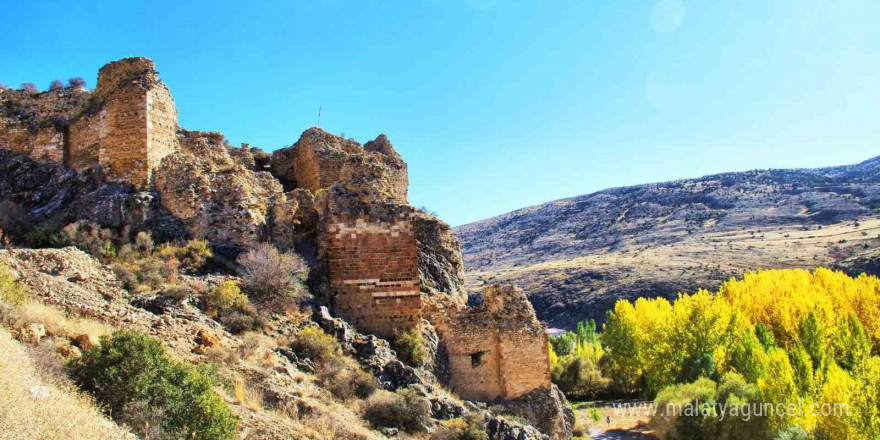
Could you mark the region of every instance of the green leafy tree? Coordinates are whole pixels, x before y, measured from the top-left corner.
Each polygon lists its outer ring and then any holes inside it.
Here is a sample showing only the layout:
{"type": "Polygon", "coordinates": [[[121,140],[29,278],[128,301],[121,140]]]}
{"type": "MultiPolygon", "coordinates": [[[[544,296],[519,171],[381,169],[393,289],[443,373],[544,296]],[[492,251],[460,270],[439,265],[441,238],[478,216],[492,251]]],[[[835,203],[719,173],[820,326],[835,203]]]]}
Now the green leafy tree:
{"type": "Polygon", "coordinates": [[[866,331],[855,314],[851,314],[840,320],[837,331],[832,346],[833,357],[839,366],[847,370],[851,371],[861,364],[864,360],[868,358],[871,352],[871,342],[866,331]]]}
{"type": "Polygon", "coordinates": [[[738,341],[732,346],[731,361],[731,365],[733,369],[744,377],[750,382],[754,383],[760,378],[764,376],[767,370],[767,355],[764,346],[762,345],[753,328],[748,328],[740,337],[738,341]]]}
{"type": "Polygon", "coordinates": [[[810,357],[801,345],[795,345],[789,352],[789,356],[794,375],[795,382],[800,396],[805,397],[815,394],[815,381],[813,365],[810,357]]]}
{"type": "Polygon", "coordinates": [[[799,325],[798,333],[801,344],[811,359],[813,366],[816,370],[824,370],[826,358],[826,346],[825,329],[814,312],[810,311],[799,325]]]}
{"type": "Polygon", "coordinates": [[[549,342],[552,346],[557,355],[564,357],[572,353],[577,345],[577,336],[570,332],[565,332],[563,334],[549,338],[549,342]]]}

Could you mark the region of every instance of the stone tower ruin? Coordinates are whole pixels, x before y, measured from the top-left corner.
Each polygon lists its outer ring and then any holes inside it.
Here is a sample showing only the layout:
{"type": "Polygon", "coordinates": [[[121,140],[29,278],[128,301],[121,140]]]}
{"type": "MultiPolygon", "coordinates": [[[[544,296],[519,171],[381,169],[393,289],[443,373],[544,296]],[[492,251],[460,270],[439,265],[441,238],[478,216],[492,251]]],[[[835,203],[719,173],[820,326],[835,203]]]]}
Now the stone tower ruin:
{"type": "Polygon", "coordinates": [[[0,146],[18,153],[28,154],[36,160],[47,160],[80,170],[100,167],[109,180],[145,187],[150,184],[152,173],[162,159],[177,150],[177,111],[168,87],[159,79],[153,62],[146,58],[127,58],[106,64],[99,70],[97,86],[93,93],[69,89],[47,92],[34,96],[31,92],[3,90],[1,95],[4,101],[24,102],[29,111],[21,115],[4,114],[0,121],[0,146]]]}
{"type": "Polygon", "coordinates": [[[484,290],[482,305],[464,308],[449,307],[442,310],[427,311],[430,320],[435,326],[448,362],[448,386],[466,400],[488,401],[497,398],[514,399],[539,388],[551,388],[548,341],[545,326],[536,318],[534,310],[523,292],[514,286],[493,285],[484,290]]]}

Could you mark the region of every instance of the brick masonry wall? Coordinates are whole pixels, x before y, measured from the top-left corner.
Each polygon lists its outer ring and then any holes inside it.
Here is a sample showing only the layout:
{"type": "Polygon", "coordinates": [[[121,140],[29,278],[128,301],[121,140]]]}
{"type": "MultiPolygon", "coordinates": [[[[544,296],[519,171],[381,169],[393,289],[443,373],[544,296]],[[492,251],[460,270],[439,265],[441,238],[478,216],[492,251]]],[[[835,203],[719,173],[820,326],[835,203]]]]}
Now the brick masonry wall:
{"type": "Polygon", "coordinates": [[[446,331],[441,334],[442,341],[445,345],[449,356],[449,387],[464,399],[478,401],[488,401],[505,394],[503,387],[500,373],[501,367],[498,332],[487,326],[475,326],[464,324],[453,331],[446,331]]]}
{"type": "Polygon", "coordinates": [[[533,331],[509,329],[499,334],[499,349],[501,361],[500,375],[502,382],[503,393],[501,397],[510,398],[516,398],[537,388],[550,387],[550,371],[547,335],[544,331],[537,332],[533,331]]]}
{"type": "Polygon", "coordinates": [[[149,166],[151,170],[157,168],[163,158],[173,153],[178,149],[177,126],[178,116],[175,104],[169,90],[163,84],[149,90],[146,96],[147,104],[147,131],[148,135],[147,142],[147,147],[149,166]]]}
{"type": "Polygon", "coordinates": [[[545,326],[537,320],[525,296],[509,295],[510,290],[489,288],[484,295],[484,305],[476,307],[462,308],[450,304],[427,301],[425,314],[435,327],[448,358],[448,386],[456,393],[466,399],[478,401],[489,401],[496,398],[513,399],[538,388],[547,388],[551,387],[548,343],[545,326]]]}
{"type": "Polygon", "coordinates": [[[421,302],[417,261],[417,249],[410,213],[401,213],[395,218],[384,221],[367,218],[350,219],[334,217],[326,229],[327,251],[331,289],[334,293],[334,305],[338,313],[360,330],[388,338],[396,332],[417,326],[421,317],[421,302]]]}
{"type": "Polygon", "coordinates": [[[34,132],[16,121],[3,118],[0,118],[0,146],[19,154],[27,154],[36,160],[63,163],[64,159],[64,134],[53,127],[44,127],[34,132]]]}
{"type": "Polygon", "coordinates": [[[118,89],[106,99],[104,116],[107,130],[100,142],[98,161],[100,165],[111,179],[131,183],[142,186],[148,183],[150,169],[147,157],[147,108],[146,91],[138,87],[129,87],[122,89],[118,89]]]}
{"type": "MultiPolygon", "coordinates": [[[[109,179],[143,187],[150,184],[152,172],[164,157],[177,150],[177,111],[169,90],[158,78],[152,61],[145,58],[129,58],[110,63],[101,68],[93,97],[100,106],[98,110],[86,110],[85,100],[77,101],[81,106],[76,113],[64,113],[73,121],[66,130],[60,131],[54,127],[45,127],[34,131],[11,119],[0,118],[0,147],[22,154],[28,154],[35,159],[54,161],[78,170],[101,166],[109,179]]],[[[37,99],[45,113],[50,114],[63,106],[58,104],[66,98],[49,93],[38,95],[37,99]]]]}
{"type": "Polygon", "coordinates": [[[67,160],[67,166],[77,170],[84,170],[99,166],[98,157],[101,137],[106,131],[106,117],[102,114],[95,114],[81,117],[72,124],[68,131],[68,148],[69,152],[67,160]]]}

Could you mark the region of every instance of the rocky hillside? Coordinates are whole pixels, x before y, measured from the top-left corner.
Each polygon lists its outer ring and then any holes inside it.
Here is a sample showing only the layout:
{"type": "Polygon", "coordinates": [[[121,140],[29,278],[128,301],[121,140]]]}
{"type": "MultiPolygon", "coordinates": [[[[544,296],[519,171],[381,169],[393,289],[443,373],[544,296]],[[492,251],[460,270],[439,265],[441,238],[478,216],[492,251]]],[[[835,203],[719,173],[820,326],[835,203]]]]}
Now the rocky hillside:
{"type": "Polygon", "coordinates": [[[490,282],[512,282],[527,290],[540,318],[556,326],[571,326],[579,320],[592,317],[600,320],[618,298],[673,296],[680,291],[692,291],[700,287],[716,288],[722,281],[750,270],[773,267],[837,266],[857,272],[877,265],[867,252],[880,245],[880,156],[855,165],[813,169],[765,170],[720,174],[685,180],[609,189],[586,195],[545,203],[456,228],[462,242],[470,292],[490,282]]]}

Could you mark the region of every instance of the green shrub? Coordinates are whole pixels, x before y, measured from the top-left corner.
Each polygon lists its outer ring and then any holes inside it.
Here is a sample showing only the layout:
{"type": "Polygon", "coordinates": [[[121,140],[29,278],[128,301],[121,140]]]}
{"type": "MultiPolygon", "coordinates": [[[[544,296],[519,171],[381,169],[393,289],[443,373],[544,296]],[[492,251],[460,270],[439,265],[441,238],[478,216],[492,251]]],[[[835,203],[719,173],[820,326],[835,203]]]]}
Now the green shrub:
{"type": "Polygon", "coordinates": [[[341,355],[341,349],[337,340],[333,337],[324,333],[318,326],[308,326],[299,331],[290,346],[299,356],[310,359],[317,363],[321,363],[335,359],[341,355]]]}
{"type": "Polygon", "coordinates": [[[425,431],[431,422],[431,406],[429,401],[411,389],[403,389],[396,392],[378,391],[371,396],[364,404],[364,418],[375,427],[395,427],[407,432],[420,432],[425,431]]]}
{"type": "Polygon", "coordinates": [[[806,431],[802,428],[798,426],[792,426],[784,429],[779,432],[774,438],[774,440],[808,440],[811,438],[806,431]]]}
{"type": "Polygon", "coordinates": [[[68,239],[54,227],[43,225],[32,230],[25,235],[24,240],[29,246],[35,248],[58,247],[62,247],[70,244],[68,239]]]}
{"type": "Polygon", "coordinates": [[[573,333],[568,331],[560,335],[551,337],[550,337],[548,341],[552,346],[555,353],[560,356],[565,356],[571,354],[576,345],[576,340],[577,336],[573,333]]]}
{"type": "Polygon", "coordinates": [[[251,305],[248,298],[241,291],[237,284],[232,281],[226,281],[219,284],[204,297],[202,307],[206,315],[219,321],[229,331],[236,334],[256,329],[262,326],[263,322],[258,316],[256,309],[251,305]]]}
{"type": "MultiPolygon", "coordinates": [[[[161,414],[161,430],[172,438],[182,438],[198,440],[222,440],[235,438],[238,427],[238,423],[223,400],[213,392],[214,384],[209,378],[191,366],[171,360],[157,340],[135,332],[119,331],[108,337],[102,337],[100,345],[85,351],[82,357],[71,362],[69,368],[71,376],[82,389],[92,394],[108,410],[110,415],[118,421],[131,420],[138,417],[133,408],[140,412],[146,407],[152,413],[161,414]]],[[[145,426],[130,426],[136,433],[145,426]]]]}
{"type": "Polygon", "coordinates": [[[603,376],[595,355],[587,350],[582,353],[573,353],[567,356],[559,358],[557,362],[551,365],[551,380],[568,396],[579,398],[594,398],[607,392],[612,382],[603,376]]]}
{"type": "Polygon", "coordinates": [[[247,309],[250,304],[248,298],[241,291],[237,284],[232,281],[225,281],[219,284],[204,297],[204,303],[205,313],[212,318],[217,316],[218,314],[233,311],[242,311],[247,309]]]}
{"type": "Polygon", "coordinates": [[[0,300],[11,305],[19,306],[24,304],[27,300],[28,296],[27,289],[23,286],[15,281],[8,266],[4,265],[0,265],[0,300]]]}
{"type": "Polygon", "coordinates": [[[410,328],[396,336],[393,341],[393,347],[397,354],[400,360],[409,365],[417,367],[423,366],[426,360],[427,352],[424,346],[422,334],[418,328],[410,328]]]}
{"type": "Polygon", "coordinates": [[[249,295],[260,298],[267,298],[283,296],[297,296],[305,293],[304,282],[308,275],[308,268],[304,261],[299,255],[292,253],[282,253],[269,243],[261,243],[255,248],[241,255],[237,261],[240,267],[240,273],[242,280],[242,286],[249,295]]]}
{"type": "Polygon", "coordinates": [[[253,307],[250,307],[247,312],[233,311],[222,314],[217,320],[230,332],[234,334],[239,334],[260,329],[265,327],[265,321],[258,315],[253,307]]]}
{"type": "Polygon", "coordinates": [[[478,413],[468,413],[462,418],[456,418],[444,421],[441,427],[431,436],[431,440],[488,440],[488,434],[485,432],[483,419],[478,413]]]}
{"type": "Polygon", "coordinates": [[[175,259],[180,262],[180,267],[185,270],[191,272],[198,272],[202,270],[209,259],[213,258],[213,253],[210,248],[208,240],[200,239],[189,240],[184,246],[178,246],[168,243],[161,245],[155,253],[163,260],[175,259]]]}
{"type": "Polygon", "coordinates": [[[717,390],[716,383],[708,379],[702,378],[693,383],[668,386],[659,392],[654,402],[659,409],[658,416],[662,418],[671,418],[666,421],[671,423],[672,430],[669,438],[692,439],[698,440],[711,438],[706,435],[714,427],[715,411],[715,401],[717,390]],[[683,408],[688,405],[700,408],[693,416],[678,415],[674,417],[670,414],[666,414],[666,410],[675,406],[683,408]]]}

